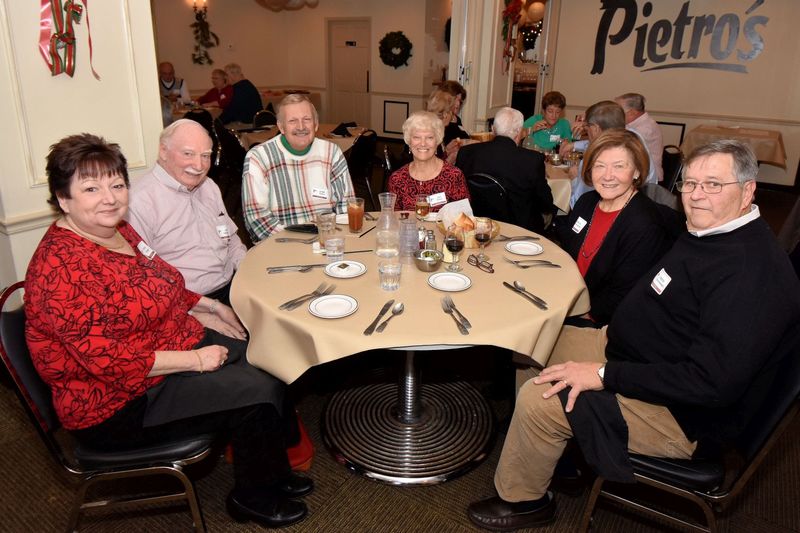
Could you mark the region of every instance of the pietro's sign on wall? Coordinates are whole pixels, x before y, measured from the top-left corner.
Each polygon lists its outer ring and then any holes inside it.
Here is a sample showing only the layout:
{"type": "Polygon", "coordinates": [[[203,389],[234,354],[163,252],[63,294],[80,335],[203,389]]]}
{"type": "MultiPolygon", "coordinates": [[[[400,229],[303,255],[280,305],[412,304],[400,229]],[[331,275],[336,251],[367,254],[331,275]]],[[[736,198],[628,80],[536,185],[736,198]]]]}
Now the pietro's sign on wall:
{"type": "Polygon", "coordinates": [[[761,32],[770,19],[758,14],[758,10],[768,0],[756,0],[741,13],[729,12],[703,13],[693,9],[691,0],[684,2],[679,8],[677,2],[674,18],[651,19],[654,4],[650,1],[624,0],[601,0],[602,15],[598,24],[595,40],[594,59],[591,74],[603,74],[607,54],[612,55],[616,48],[631,39],[635,44],[631,64],[642,72],[667,69],[700,69],[719,70],[743,74],[748,72],[747,65],[758,57],[764,49],[765,45],[761,32]]]}

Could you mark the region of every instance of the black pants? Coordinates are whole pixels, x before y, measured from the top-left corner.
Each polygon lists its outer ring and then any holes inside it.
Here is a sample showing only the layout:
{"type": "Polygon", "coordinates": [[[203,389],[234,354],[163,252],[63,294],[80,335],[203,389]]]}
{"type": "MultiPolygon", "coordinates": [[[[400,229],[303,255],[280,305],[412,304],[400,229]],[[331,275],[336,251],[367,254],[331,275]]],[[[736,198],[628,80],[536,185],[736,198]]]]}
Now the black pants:
{"type": "Polygon", "coordinates": [[[217,300],[226,305],[230,306],[230,296],[231,280],[228,283],[221,287],[205,295],[206,297],[217,300]]]}
{"type": "MultiPolygon", "coordinates": [[[[262,403],[185,418],[145,428],[143,423],[148,403],[147,396],[144,395],[131,401],[110,418],[92,427],[79,430],[72,430],[72,434],[84,445],[101,450],[121,450],[155,444],[171,439],[207,434],[216,434],[231,441],[233,446],[235,489],[250,489],[267,488],[288,476],[291,470],[286,452],[287,444],[294,444],[299,438],[296,419],[291,402],[286,398],[283,402],[283,413],[279,413],[274,404],[262,403]]],[[[212,333],[197,346],[213,342],[224,344],[227,337],[212,333]]],[[[230,339],[234,344],[240,342],[230,339]]]]}

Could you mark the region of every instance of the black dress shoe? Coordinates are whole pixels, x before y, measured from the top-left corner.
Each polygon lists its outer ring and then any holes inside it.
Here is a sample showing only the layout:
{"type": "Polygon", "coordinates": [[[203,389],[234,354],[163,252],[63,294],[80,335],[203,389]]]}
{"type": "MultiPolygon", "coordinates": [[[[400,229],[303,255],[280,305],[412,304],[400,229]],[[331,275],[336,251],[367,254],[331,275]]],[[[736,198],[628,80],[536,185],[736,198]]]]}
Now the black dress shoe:
{"type": "Polygon", "coordinates": [[[308,513],[305,503],[276,495],[270,495],[262,491],[238,491],[234,490],[228,495],[226,506],[228,514],[238,522],[253,521],[267,527],[274,528],[289,526],[302,520],[308,513]]]}
{"type": "Polygon", "coordinates": [[[471,521],[477,526],[494,531],[509,531],[548,524],[555,519],[555,502],[550,492],[538,500],[518,502],[506,502],[498,496],[489,498],[470,504],[468,508],[468,514],[471,521]]]}
{"type": "Polygon", "coordinates": [[[285,496],[292,498],[304,497],[312,492],[315,486],[312,479],[292,473],[277,485],[278,490],[285,496]]]}

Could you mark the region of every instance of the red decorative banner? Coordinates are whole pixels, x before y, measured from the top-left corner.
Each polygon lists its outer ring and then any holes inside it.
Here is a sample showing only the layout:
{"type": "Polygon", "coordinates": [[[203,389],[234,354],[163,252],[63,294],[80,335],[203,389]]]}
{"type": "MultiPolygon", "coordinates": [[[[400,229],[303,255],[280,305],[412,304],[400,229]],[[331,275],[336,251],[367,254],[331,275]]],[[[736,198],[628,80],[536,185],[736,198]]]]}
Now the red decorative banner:
{"type": "Polygon", "coordinates": [[[71,77],[75,74],[76,42],[73,24],[79,24],[85,10],[89,46],[90,66],[94,77],[99,80],[100,78],[93,66],[93,50],[88,11],[88,0],[68,0],[62,4],[62,0],[41,0],[40,7],[40,27],[39,50],[53,76],[65,73],[71,77]],[[83,5],[78,2],[82,1],[83,5]]]}

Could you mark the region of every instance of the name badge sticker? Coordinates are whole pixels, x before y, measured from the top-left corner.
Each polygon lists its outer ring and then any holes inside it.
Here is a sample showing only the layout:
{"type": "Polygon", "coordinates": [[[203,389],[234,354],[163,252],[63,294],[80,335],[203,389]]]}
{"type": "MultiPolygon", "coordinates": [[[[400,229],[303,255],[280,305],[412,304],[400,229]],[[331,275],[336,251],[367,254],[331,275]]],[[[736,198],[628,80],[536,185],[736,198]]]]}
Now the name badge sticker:
{"type": "Polygon", "coordinates": [[[581,217],[578,217],[574,224],[572,228],[572,231],[577,234],[581,232],[583,228],[587,225],[587,221],[581,217]]]}
{"type": "Polygon", "coordinates": [[[153,249],[148,246],[144,241],[140,241],[137,246],[137,248],[147,259],[151,260],[155,257],[156,253],[153,249]]]}
{"type": "Polygon", "coordinates": [[[219,237],[223,239],[229,239],[230,237],[230,231],[227,225],[223,224],[216,226],[216,230],[218,234],[219,237]]]}
{"type": "Polygon", "coordinates": [[[444,204],[447,202],[446,194],[443,192],[433,194],[428,197],[429,203],[432,207],[444,204]]]}
{"type": "Polygon", "coordinates": [[[316,187],[312,187],[312,197],[316,198],[325,199],[327,200],[329,197],[329,192],[327,188],[316,187]]]}
{"type": "Polygon", "coordinates": [[[549,141],[554,143],[558,143],[561,139],[561,136],[557,134],[551,134],[549,137],[549,141]]]}
{"type": "Polygon", "coordinates": [[[667,274],[663,267],[656,275],[651,282],[651,286],[656,293],[660,295],[667,287],[671,281],[671,277],[667,274]]]}

